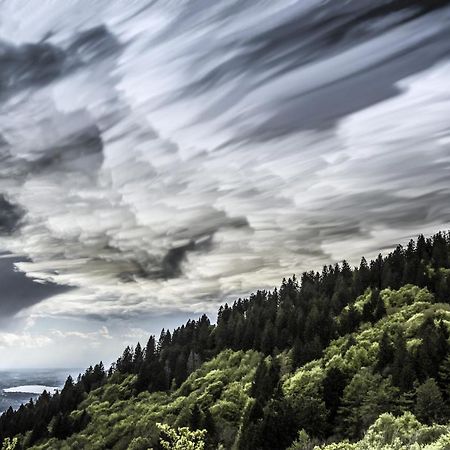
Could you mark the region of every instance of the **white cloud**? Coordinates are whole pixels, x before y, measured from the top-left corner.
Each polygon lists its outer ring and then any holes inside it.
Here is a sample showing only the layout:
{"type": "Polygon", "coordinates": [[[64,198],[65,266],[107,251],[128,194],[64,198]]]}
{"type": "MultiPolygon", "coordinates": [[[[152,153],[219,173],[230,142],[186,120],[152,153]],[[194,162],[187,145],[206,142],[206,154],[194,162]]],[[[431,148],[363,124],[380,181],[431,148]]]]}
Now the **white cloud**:
{"type": "Polygon", "coordinates": [[[79,339],[96,341],[100,339],[113,339],[109,332],[108,328],[106,326],[102,326],[98,331],[85,332],[75,331],[50,330],[50,334],[58,338],[63,338],[63,339],[67,338],[72,339],[74,338],[79,339]]]}
{"type": "MultiPolygon", "coordinates": [[[[185,311],[211,311],[226,298],[277,285],[282,277],[346,257],[355,263],[362,254],[372,255],[396,239],[405,240],[422,231],[444,228],[450,220],[447,173],[450,161],[448,135],[450,65],[443,63],[398,84],[401,95],[368,107],[314,131],[302,129],[307,91],[319,91],[370,68],[374,63],[389,60],[433,35],[438,37],[445,22],[436,15],[426,16],[333,54],[293,67],[284,78],[274,76],[275,62],[254,61],[249,67],[235,66],[237,57],[246,60],[248,47],[236,47],[235,36],[247,43],[291,14],[304,13],[305,6],[285,2],[262,9],[249,5],[250,11],[236,11],[236,20],[211,27],[204,25],[223,8],[214,4],[191,23],[178,23],[173,12],[160,5],[136,19],[133,32],[118,6],[98,6],[98,22],[106,22],[111,33],[99,38],[91,50],[80,50],[81,57],[89,59],[90,52],[100,51],[98,57],[46,85],[15,94],[1,105],[0,132],[10,145],[0,172],[0,190],[27,212],[19,233],[0,239],[0,247],[33,259],[17,265],[30,276],[79,288],[34,305],[30,313],[39,318],[50,316],[135,317],[150,312],[185,311]],[[73,137],[96,129],[103,146],[101,153],[73,137]],[[149,19],[170,37],[160,40],[146,32],[149,19]],[[279,134],[274,114],[283,112],[285,121],[296,125],[279,134]],[[223,80],[216,82],[208,69],[225,65],[228,71],[223,80]],[[116,38],[124,46],[118,51],[100,52],[116,38]],[[205,88],[199,77],[210,74],[212,88],[205,88]],[[295,103],[299,109],[288,115],[284,108],[295,103]],[[255,23],[250,27],[245,19],[254,12],[255,23]],[[207,38],[214,32],[223,36],[224,41],[207,38]]],[[[81,10],[71,25],[59,7],[53,11],[43,8],[46,24],[53,31],[52,42],[65,50],[78,32],[97,23],[94,17],[83,23],[81,10]]],[[[8,25],[10,39],[18,44],[45,34],[44,23],[29,31],[8,25]]],[[[96,340],[109,337],[108,329],[97,331],[54,331],[53,337],[96,340]]],[[[333,105],[324,94],[318,115],[322,118],[333,105]]],[[[352,14],[356,4],[345,5],[352,14]]]]}
{"type": "Polygon", "coordinates": [[[37,335],[26,332],[20,333],[8,333],[2,332],[0,335],[0,348],[26,348],[30,349],[37,348],[41,348],[51,343],[53,341],[48,336],[42,335],[37,335]]]}

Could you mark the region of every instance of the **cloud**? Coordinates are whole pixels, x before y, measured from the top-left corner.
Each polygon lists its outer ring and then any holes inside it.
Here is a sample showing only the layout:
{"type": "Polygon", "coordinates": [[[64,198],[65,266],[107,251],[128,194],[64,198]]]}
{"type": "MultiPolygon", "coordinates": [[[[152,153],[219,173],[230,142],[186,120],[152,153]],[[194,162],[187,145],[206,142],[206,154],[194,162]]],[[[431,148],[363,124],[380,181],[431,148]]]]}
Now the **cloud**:
{"type": "Polygon", "coordinates": [[[64,63],[65,57],[64,53],[55,46],[48,43],[27,44],[20,46],[15,46],[4,42],[0,44],[0,91],[3,95],[7,94],[12,95],[16,90],[49,83],[60,75],[64,63]]]}
{"type": "Polygon", "coordinates": [[[20,334],[2,332],[0,335],[0,348],[28,348],[30,349],[43,347],[49,344],[51,340],[48,336],[42,335],[33,335],[29,333],[18,333],[20,334]]]}
{"type": "Polygon", "coordinates": [[[27,259],[5,254],[3,254],[0,258],[0,283],[1,287],[0,298],[0,324],[3,325],[9,318],[23,309],[28,308],[37,303],[56,294],[60,294],[69,290],[69,287],[55,284],[44,280],[37,280],[26,276],[24,273],[17,270],[16,266],[27,259]]]}
{"type": "Polygon", "coordinates": [[[149,339],[150,333],[142,328],[132,327],[123,334],[123,337],[127,339],[132,339],[137,342],[137,341],[142,340],[140,341],[145,342],[149,339]]]}
{"type": "Polygon", "coordinates": [[[68,331],[54,330],[50,330],[50,334],[57,338],[61,338],[65,339],[67,338],[71,339],[76,338],[74,339],[91,340],[96,341],[101,338],[102,339],[112,339],[108,329],[106,326],[102,326],[98,331],[85,332],[77,331],[68,331]]]}
{"type": "Polygon", "coordinates": [[[12,204],[2,195],[0,195],[0,234],[12,234],[16,230],[23,215],[23,211],[17,206],[12,204]]]}
{"type": "MultiPolygon", "coordinates": [[[[14,30],[14,18],[28,11],[4,9],[9,41],[4,54],[14,61],[0,80],[10,88],[1,102],[0,183],[0,222],[7,232],[0,236],[0,247],[28,258],[14,262],[28,277],[75,288],[66,292],[34,291],[32,301],[4,301],[5,314],[31,314],[40,319],[53,316],[97,320],[138,320],[141,316],[178,311],[213,311],[220,302],[264,287],[271,288],[284,276],[345,258],[353,262],[425,230],[436,230],[450,223],[448,172],[450,162],[447,118],[450,114],[447,9],[432,12],[416,2],[405,8],[403,2],[350,2],[340,5],[309,0],[304,2],[248,3],[182,5],[176,12],[162,2],[140,11],[122,9],[118,4],[96,2],[94,14],[76,3],[30,13],[39,24],[14,30]]],[[[52,337],[64,339],[101,339],[97,331],[59,330],[52,337]]]]}

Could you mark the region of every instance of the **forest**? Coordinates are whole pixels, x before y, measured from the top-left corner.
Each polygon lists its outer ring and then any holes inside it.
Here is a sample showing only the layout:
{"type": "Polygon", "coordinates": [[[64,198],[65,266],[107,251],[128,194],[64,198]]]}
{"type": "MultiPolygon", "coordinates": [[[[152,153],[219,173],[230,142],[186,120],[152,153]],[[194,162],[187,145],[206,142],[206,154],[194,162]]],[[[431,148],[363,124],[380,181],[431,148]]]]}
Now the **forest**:
{"type": "Polygon", "coordinates": [[[150,336],[147,342],[126,347],[116,362],[106,369],[101,362],[89,368],[76,379],[68,378],[62,390],[53,395],[46,392],[15,411],[10,408],[0,418],[0,441],[5,449],[101,449],[128,450],[193,449],[279,450],[450,449],[450,232],[440,232],[430,237],[420,236],[403,246],[399,245],[387,255],[368,261],[363,257],[358,267],[351,267],[346,261],[285,279],[272,291],[263,290],[220,307],[214,325],[205,314],[173,330],[162,330],[159,337],[150,336]]]}

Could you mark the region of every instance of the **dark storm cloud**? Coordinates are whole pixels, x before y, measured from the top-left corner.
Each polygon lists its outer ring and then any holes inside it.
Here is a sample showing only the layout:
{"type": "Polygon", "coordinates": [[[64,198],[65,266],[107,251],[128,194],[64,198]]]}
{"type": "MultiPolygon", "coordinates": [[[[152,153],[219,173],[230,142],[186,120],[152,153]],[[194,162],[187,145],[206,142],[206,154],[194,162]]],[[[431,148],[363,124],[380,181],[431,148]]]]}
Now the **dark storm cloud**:
{"type": "MultiPolygon", "coordinates": [[[[102,151],[103,147],[99,124],[94,122],[84,103],[76,111],[59,111],[55,101],[41,96],[38,106],[33,105],[30,112],[23,108],[28,100],[24,96],[13,108],[26,111],[22,119],[27,127],[27,134],[23,133],[23,125],[19,125],[19,119],[11,120],[12,113],[8,98],[25,90],[34,92],[65,79],[100,59],[104,60],[120,52],[120,46],[117,40],[103,24],[89,29],[75,33],[73,37],[66,39],[58,46],[45,41],[52,38],[53,32],[46,33],[41,42],[16,45],[0,40],[0,109],[4,103],[3,117],[5,136],[0,135],[0,177],[21,179],[29,177],[33,173],[74,171],[93,172],[99,169],[103,161],[102,151]],[[44,115],[40,110],[46,110],[44,115]],[[16,129],[22,127],[20,131],[16,129]]],[[[105,117],[101,125],[103,130],[118,120],[116,112],[111,111],[109,118],[105,117]]]]}
{"type": "MultiPolygon", "coordinates": [[[[65,173],[79,173],[81,178],[98,171],[103,161],[101,131],[86,109],[59,113],[54,103],[50,101],[47,106],[47,115],[42,117],[35,113],[34,123],[27,125],[27,135],[20,131],[27,140],[32,135],[30,141],[23,144],[15,142],[15,132],[10,138],[11,126],[4,117],[6,136],[0,135],[0,155],[1,159],[0,180],[13,180],[24,183],[32,177],[52,176],[65,173]]],[[[14,45],[4,41],[0,43],[0,104],[7,102],[9,98],[24,90],[41,89],[59,80],[90,64],[93,60],[106,57],[119,51],[118,42],[103,25],[76,34],[72,39],[58,46],[48,42],[30,43],[14,45]]],[[[70,291],[71,287],[46,281],[36,281],[15,268],[15,263],[30,263],[29,259],[2,255],[0,262],[0,283],[2,290],[0,297],[0,314],[3,319],[55,295],[70,291]]],[[[6,238],[13,235],[26,221],[27,208],[10,202],[2,193],[0,199],[0,234],[6,238]]],[[[44,39],[51,39],[51,32],[44,39]]]]}
{"type": "MultiPolygon", "coordinates": [[[[106,27],[102,25],[76,34],[67,47],[57,46],[46,41],[16,45],[0,40],[0,101],[23,89],[43,86],[73,71],[91,63],[97,58],[104,58],[119,51],[119,44],[106,27]]],[[[44,39],[50,39],[52,35],[50,32],[44,39]]]]}
{"type": "MultiPolygon", "coordinates": [[[[184,230],[180,230],[179,236],[183,241],[187,240],[186,244],[176,246],[169,248],[161,258],[156,258],[149,255],[141,261],[135,260],[129,261],[129,269],[118,274],[119,279],[127,282],[136,281],[136,279],[167,280],[183,276],[183,264],[187,262],[188,255],[194,253],[206,253],[212,250],[214,246],[213,240],[216,233],[222,230],[233,229],[237,229],[249,227],[248,221],[244,218],[229,218],[221,214],[217,214],[216,224],[212,221],[206,225],[202,224],[200,228],[193,226],[184,230]]],[[[108,245],[108,249],[120,254],[121,250],[108,245]]]]}
{"type": "Polygon", "coordinates": [[[209,230],[209,233],[191,240],[186,245],[171,248],[164,257],[162,261],[162,268],[160,276],[165,279],[170,278],[177,277],[182,275],[182,264],[186,259],[188,252],[204,252],[210,250],[213,245],[213,238],[215,233],[221,229],[229,227],[234,228],[241,228],[250,226],[245,218],[240,218],[232,219],[224,218],[223,223],[218,229],[213,230],[209,230]]]}
{"type": "Polygon", "coordinates": [[[11,203],[6,199],[4,195],[0,194],[0,234],[5,234],[9,235],[16,231],[23,216],[23,212],[20,207],[11,203]]]}
{"type": "MultiPolygon", "coordinates": [[[[427,17],[434,11],[439,10],[450,4],[449,0],[439,0],[428,2],[399,0],[376,2],[364,0],[359,2],[319,2],[307,11],[300,10],[276,26],[253,30],[228,37],[222,45],[224,54],[240,47],[240,52],[215,65],[192,83],[179,88],[177,94],[172,101],[199,95],[218,89],[231,79],[237,79],[242,86],[212,102],[195,120],[202,123],[236,106],[248,90],[263,86],[297,70],[299,76],[297,85],[292,85],[289,93],[265,105],[272,111],[266,119],[243,128],[231,142],[237,142],[243,139],[261,140],[272,139],[304,129],[321,129],[334,126],[337,119],[399,94],[399,89],[395,85],[399,80],[429,67],[446,56],[450,56],[450,31],[449,26],[434,30],[420,38],[405,40],[404,45],[390,47],[387,42],[381,58],[377,58],[371,62],[373,50],[368,47],[365,53],[355,54],[352,61],[340,60],[339,56],[365,45],[385,34],[401,31],[401,26],[412,26],[416,20],[427,17]],[[323,72],[318,74],[319,81],[315,84],[308,80],[304,88],[301,82],[303,71],[334,58],[335,64],[323,68],[323,72]],[[344,64],[350,71],[341,69],[344,64]]],[[[217,51],[216,46],[205,46],[206,50],[193,55],[192,72],[208,62],[217,51]]],[[[180,21],[173,21],[179,32],[188,32],[192,23],[180,14],[180,21]]],[[[233,117],[229,124],[238,129],[243,117],[233,117]]],[[[224,7],[223,13],[226,18],[230,11],[224,7]]],[[[263,96],[260,103],[266,102],[263,96]]]]}
{"type": "Polygon", "coordinates": [[[287,71],[343,52],[395,28],[418,18],[434,10],[450,4],[449,0],[440,0],[428,2],[404,0],[384,1],[361,0],[357,2],[335,2],[319,3],[306,12],[299,14],[294,14],[281,24],[257,35],[249,40],[244,46],[245,62],[256,72],[260,70],[264,71],[275,66],[276,70],[271,72],[271,77],[276,77],[287,71]]]}
{"type": "Polygon", "coordinates": [[[19,46],[15,46],[4,42],[0,42],[0,94],[2,97],[9,95],[20,89],[27,88],[48,83],[61,75],[66,59],[64,52],[55,46],[45,42],[33,44],[26,44],[19,46]]]}
{"type": "Polygon", "coordinates": [[[284,134],[296,132],[299,128],[322,128],[334,126],[337,119],[399,94],[400,90],[394,85],[400,80],[404,78],[429,67],[446,56],[450,55],[450,29],[439,36],[426,42],[420,47],[412,46],[394,55],[390,55],[378,65],[369,67],[365,70],[312,91],[303,93],[299,96],[287,101],[264,123],[251,134],[252,139],[272,139],[284,134]]]}
{"type": "MultiPolygon", "coordinates": [[[[350,195],[336,203],[336,216],[340,213],[342,217],[342,222],[329,227],[320,225],[320,219],[317,220],[316,225],[321,227],[321,235],[323,239],[340,237],[347,239],[357,236],[361,237],[370,233],[371,227],[395,228],[400,224],[406,223],[414,227],[426,222],[445,223],[450,223],[450,212],[447,207],[450,196],[450,189],[443,189],[408,198],[380,190],[350,195]]],[[[329,198],[331,205],[334,198],[329,198]]]]}
{"type": "Polygon", "coordinates": [[[54,147],[47,149],[44,154],[31,163],[28,171],[41,172],[50,171],[82,170],[89,171],[96,170],[100,167],[103,160],[102,149],[103,148],[100,131],[96,125],[87,121],[82,114],[67,114],[61,120],[71,121],[78,120],[81,124],[84,118],[86,121],[84,126],[78,127],[74,132],[64,137],[56,143],[54,147]]]}
{"type": "Polygon", "coordinates": [[[121,46],[116,38],[108,29],[105,25],[101,25],[79,32],[67,48],[67,54],[77,62],[88,65],[100,58],[105,58],[112,55],[116,55],[120,52],[121,46]]]}
{"type": "MultiPolygon", "coordinates": [[[[187,252],[195,250],[196,246],[195,242],[191,241],[189,243],[183,246],[176,247],[169,250],[163,259],[162,264],[162,276],[165,278],[170,278],[180,276],[182,272],[181,269],[181,263],[185,260],[187,252]]],[[[207,240],[199,246],[197,244],[197,249],[203,247],[208,247],[210,244],[210,240],[207,240]]]]}
{"type": "Polygon", "coordinates": [[[56,294],[67,292],[70,288],[47,282],[43,283],[35,281],[29,278],[23,273],[16,270],[13,263],[25,261],[25,259],[2,254],[0,258],[0,284],[1,288],[0,297],[0,321],[12,316],[20,311],[56,294]]]}
{"type": "MultiPolygon", "coordinates": [[[[79,291],[36,304],[33,314],[99,317],[136,317],[148,310],[202,310],[228,297],[275,285],[281,277],[346,257],[354,262],[364,253],[449,222],[449,104],[448,92],[450,43],[449,2],[389,1],[249,1],[211,2],[200,0],[127,5],[99,0],[86,9],[78,1],[43,9],[40,21],[26,6],[19,12],[24,25],[16,33],[12,22],[7,26],[9,67],[0,78],[8,90],[2,102],[0,192],[26,215],[10,228],[16,233],[0,236],[4,249],[29,256],[30,261],[17,264],[26,274],[80,287],[79,291]]],[[[3,16],[19,15],[14,9],[3,16]]]]}

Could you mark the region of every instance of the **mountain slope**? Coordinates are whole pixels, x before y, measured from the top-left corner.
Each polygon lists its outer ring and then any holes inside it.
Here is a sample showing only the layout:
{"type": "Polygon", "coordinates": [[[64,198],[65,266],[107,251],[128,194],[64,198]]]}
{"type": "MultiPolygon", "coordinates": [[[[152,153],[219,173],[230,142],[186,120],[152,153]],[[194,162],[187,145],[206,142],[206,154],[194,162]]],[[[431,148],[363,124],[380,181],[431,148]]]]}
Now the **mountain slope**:
{"type": "MultiPolygon", "coordinates": [[[[448,337],[447,330],[450,324],[450,305],[433,302],[433,296],[426,290],[409,284],[397,291],[385,290],[380,293],[388,314],[373,325],[364,324],[356,331],[334,340],[325,350],[322,358],[308,363],[294,372],[290,372],[291,357],[288,352],[266,360],[260,353],[227,350],[195,371],[178,389],[169,394],[144,392],[133,398],[133,384],[135,377],[126,377],[121,383],[109,383],[91,393],[74,414],[81,414],[84,408],[93,419],[85,429],[64,441],[51,440],[33,449],[91,448],[138,449],[157,448],[159,433],[155,423],[164,421],[174,426],[187,426],[205,428],[211,440],[208,445],[215,449],[220,444],[225,448],[286,448],[300,429],[315,437],[342,436],[352,439],[362,437],[362,433],[384,413],[402,414],[406,411],[416,412],[425,422],[433,422],[429,416],[437,412],[436,422],[444,422],[448,419],[441,409],[446,407],[442,396],[441,404],[431,405],[429,401],[422,412],[418,407],[421,389],[435,373],[430,361],[437,356],[439,346],[433,344],[436,354],[428,354],[427,366],[420,368],[419,361],[432,331],[437,343],[440,338],[439,330],[448,337]],[[404,360],[409,357],[417,363],[411,366],[426,371],[414,380],[425,379],[421,384],[402,387],[394,382],[401,371],[400,384],[406,382],[404,360]],[[391,358],[385,358],[385,343],[392,346],[391,358]],[[394,345],[393,341],[406,343],[406,354],[402,356],[403,348],[400,344],[394,345]],[[286,429],[282,439],[273,429],[286,429]],[[274,365],[278,372],[271,379],[270,370],[274,365]],[[279,392],[275,386],[279,379],[279,392]]],[[[347,447],[359,449],[390,416],[384,415],[356,447],[347,447]]],[[[429,438],[448,432],[448,427],[430,428],[429,438]]],[[[363,303],[371,297],[368,292],[356,301],[363,303]]],[[[437,367],[438,377],[440,366],[450,369],[442,357],[442,362],[437,367]]],[[[401,426],[401,420],[393,419],[392,427],[401,426]]],[[[414,421],[417,431],[424,428],[418,421],[414,421]]],[[[425,437],[417,437],[421,443],[427,443],[425,437]]]]}
{"type": "MultiPolygon", "coordinates": [[[[353,269],[344,261],[339,265],[324,267],[323,271],[303,273],[299,282],[293,276],[272,292],[262,291],[220,308],[216,325],[212,325],[206,316],[190,321],[172,332],[163,330],[158,342],[152,335],[145,346],[127,347],[120,358],[106,373],[101,363],[88,369],[76,382],[69,377],[61,393],[51,397],[46,393],[36,402],[22,406],[17,412],[7,411],[0,419],[1,438],[19,436],[19,447],[41,449],[161,449],[161,431],[156,423],[163,422],[172,426],[206,430],[205,447],[246,450],[261,449],[311,448],[336,442],[352,441],[362,449],[374,431],[368,428],[387,413],[402,417],[414,414],[421,423],[412,421],[420,437],[425,425],[430,427],[430,441],[421,440],[418,444],[430,444],[448,429],[444,426],[450,419],[450,357],[449,336],[450,314],[450,234],[439,233],[427,239],[422,236],[405,247],[399,246],[387,256],[368,262],[363,258],[359,267],[353,269]]],[[[403,426],[401,418],[395,419],[391,428],[403,426]]],[[[384,444],[393,445],[386,437],[384,444]]]]}
{"type": "Polygon", "coordinates": [[[249,393],[256,369],[262,357],[255,351],[237,352],[226,350],[194,372],[178,389],[171,393],[152,393],[144,392],[132,398],[133,386],[136,376],[128,376],[120,382],[112,382],[92,392],[73,415],[81,414],[84,409],[93,418],[84,430],[73,435],[65,441],[50,439],[44,444],[31,447],[35,449],[45,449],[88,448],[93,450],[106,448],[123,449],[145,449],[157,445],[159,433],[155,423],[165,421],[178,426],[192,425],[196,420],[198,425],[207,427],[214,423],[219,440],[229,447],[235,442],[243,412],[250,398],[249,393]]]}

